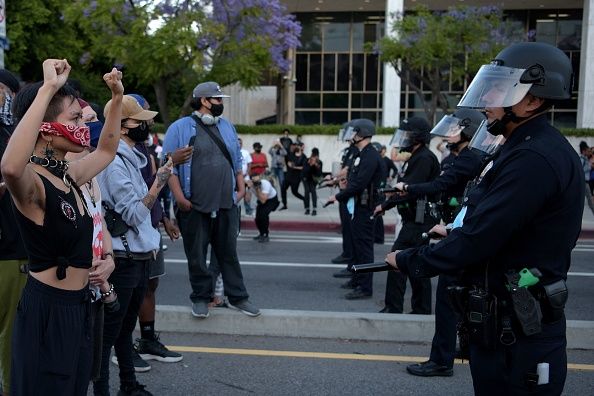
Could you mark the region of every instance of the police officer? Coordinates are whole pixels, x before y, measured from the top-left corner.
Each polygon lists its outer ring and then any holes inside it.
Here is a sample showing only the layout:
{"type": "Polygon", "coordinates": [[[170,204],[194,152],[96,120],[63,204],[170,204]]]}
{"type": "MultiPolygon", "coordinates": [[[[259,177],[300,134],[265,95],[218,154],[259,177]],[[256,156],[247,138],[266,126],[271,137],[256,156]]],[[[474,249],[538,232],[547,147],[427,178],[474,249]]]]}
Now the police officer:
{"type": "MultiPolygon", "coordinates": [[[[358,151],[351,166],[349,166],[347,180],[341,184],[341,191],[334,196],[329,197],[328,202],[337,202],[345,203],[350,222],[353,255],[351,264],[370,263],[374,262],[374,226],[375,220],[372,215],[375,203],[379,201],[377,189],[385,172],[385,166],[378,153],[370,143],[372,137],[375,133],[375,126],[373,122],[367,119],[356,119],[351,121],[343,139],[352,141],[358,151]]],[[[357,299],[370,298],[372,294],[372,273],[353,275],[350,284],[353,290],[344,296],[348,299],[357,299]]]]}
{"type": "MultiPolygon", "coordinates": [[[[333,274],[334,277],[339,278],[352,278],[352,272],[348,269],[348,264],[351,263],[353,255],[352,252],[352,243],[350,227],[350,217],[347,211],[346,203],[342,202],[339,202],[339,213],[341,225],[342,243],[342,253],[338,256],[332,259],[331,262],[335,264],[347,264],[347,267],[333,274]]],[[[349,124],[348,122],[343,124],[343,125],[339,132],[338,140],[344,142],[348,142],[349,146],[344,149],[341,159],[341,170],[337,176],[337,180],[346,179],[348,172],[359,150],[352,141],[344,139],[344,135],[348,128],[349,124]]]]}
{"type": "MultiPolygon", "coordinates": [[[[431,127],[425,119],[417,117],[412,117],[403,121],[389,144],[399,146],[401,151],[413,153],[403,167],[404,175],[397,180],[405,185],[428,182],[434,180],[440,173],[439,163],[436,157],[428,148],[431,127]]],[[[399,250],[418,246],[427,242],[422,239],[422,234],[432,228],[437,222],[435,218],[431,216],[426,195],[415,197],[403,197],[399,195],[394,195],[375,209],[375,214],[379,214],[396,206],[402,218],[402,227],[391,250],[399,250]]],[[[407,278],[405,274],[396,272],[388,272],[385,299],[385,306],[379,313],[403,313],[404,298],[407,278]]],[[[410,278],[412,292],[411,305],[413,314],[431,314],[431,283],[429,279],[410,278]]]]}
{"type": "MultiPolygon", "coordinates": [[[[458,109],[451,115],[447,115],[431,130],[431,135],[447,139],[448,148],[455,158],[452,164],[442,171],[441,175],[432,181],[418,184],[406,184],[402,182],[398,182],[395,187],[400,190],[406,190],[409,197],[416,197],[441,194],[440,213],[443,221],[447,224],[452,222],[462,202],[466,184],[474,178],[479,175],[483,162],[478,150],[470,150],[468,146],[478,128],[484,125],[486,118],[483,113],[472,109],[458,109]]],[[[456,326],[458,322],[458,316],[451,306],[447,294],[447,287],[454,284],[456,277],[443,274],[439,276],[436,293],[435,314],[435,330],[429,361],[408,365],[406,370],[411,374],[421,376],[452,376],[456,342],[456,326]]]]}
{"type": "Polygon", "coordinates": [[[564,386],[567,368],[564,306],[568,295],[565,283],[573,249],[580,232],[584,201],[583,175],[577,154],[562,135],[548,123],[546,112],[555,102],[571,98],[572,70],[570,61],[562,51],[548,44],[535,42],[526,42],[511,45],[500,52],[491,64],[482,66],[458,106],[485,109],[490,133],[505,136],[506,142],[484,170],[482,180],[468,196],[467,209],[462,226],[453,230],[445,240],[437,244],[388,254],[386,260],[401,272],[417,277],[429,277],[441,273],[455,273],[464,269],[465,288],[455,290],[464,311],[464,322],[469,331],[471,371],[476,395],[519,394],[560,395],[564,386]],[[519,274],[524,285],[520,287],[519,274]],[[529,268],[530,276],[523,270],[529,268]]]}

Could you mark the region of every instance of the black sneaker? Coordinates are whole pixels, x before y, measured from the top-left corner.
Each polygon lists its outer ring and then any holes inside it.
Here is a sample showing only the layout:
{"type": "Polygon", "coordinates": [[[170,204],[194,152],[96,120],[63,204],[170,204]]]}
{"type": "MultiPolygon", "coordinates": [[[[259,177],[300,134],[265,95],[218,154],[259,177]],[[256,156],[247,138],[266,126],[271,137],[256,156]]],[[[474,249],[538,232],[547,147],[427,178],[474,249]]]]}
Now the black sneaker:
{"type": "Polygon", "coordinates": [[[267,235],[262,235],[258,240],[259,243],[264,243],[269,242],[269,236],[267,235]]]}
{"type": "MultiPolygon", "coordinates": [[[[133,348],[132,353],[133,364],[135,372],[140,373],[147,372],[151,370],[151,367],[149,363],[142,359],[138,353],[135,348],[133,348]]],[[[119,366],[117,357],[114,353],[111,360],[114,364],[119,366]]]]}
{"type": "Polygon", "coordinates": [[[130,386],[120,386],[120,390],[118,391],[117,396],[153,396],[153,394],[146,390],[145,391],[145,386],[140,384],[141,383],[136,382],[134,385],[130,386]]]}
{"type": "Polygon", "coordinates": [[[337,264],[347,264],[350,262],[350,258],[339,255],[331,260],[332,263],[337,264]]]}
{"type": "Polygon", "coordinates": [[[317,214],[317,212],[315,208],[311,213],[312,216],[316,216],[317,214]]]}
{"type": "Polygon", "coordinates": [[[286,210],[288,209],[286,205],[283,205],[279,210],[279,211],[286,210]]]}
{"type": "Polygon", "coordinates": [[[308,209],[306,209],[304,214],[306,215],[310,215],[310,210],[308,209]]]}
{"type": "Polygon", "coordinates": [[[372,297],[372,293],[363,291],[360,287],[357,287],[345,295],[346,300],[351,300],[368,299],[372,297]]]}
{"type": "Polygon", "coordinates": [[[181,361],[184,357],[180,354],[169,350],[159,341],[159,336],[156,334],[154,339],[146,339],[140,338],[136,340],[137,344],[136,348],[141,358],[145,360],[156,360],[161,362],[172,363],[181,361]]]}
{"type": "Polygon", "coordinates": [[[441,376],[448,377],[453,375],[453,369],[450,367],[438,365],[437,363],[430,361],[408,365],[406,368],[408,373],[413,375],[425,377],[436,376],[441,376]]]}

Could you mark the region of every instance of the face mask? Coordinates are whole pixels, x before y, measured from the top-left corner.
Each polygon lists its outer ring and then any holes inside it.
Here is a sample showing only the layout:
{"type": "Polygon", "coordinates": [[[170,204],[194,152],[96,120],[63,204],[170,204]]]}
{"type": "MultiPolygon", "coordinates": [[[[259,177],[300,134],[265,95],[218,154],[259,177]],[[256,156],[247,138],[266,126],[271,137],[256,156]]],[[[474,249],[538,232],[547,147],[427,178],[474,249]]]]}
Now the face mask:
{"type": "Polygon", "coordinates": [[[400,146],[399,151],[402,152],[412,153],[412,151],[414,147],[415,146],[407,146],[405,147],[401,147],[400,146]]]}
{"type": "Polygon", "coordinates": [[[13,99],[11,95],[6,93],[5,94],[5,99],[4,104],[0,109],[0,122],[5,125],[13,125],[13,120],[11,108],[13,99]]]}
{"type": "Polygon", "coordinates": [[[80,146],[89,147],[90,143],[90,129],[86,126],[68,125],[57,122],[43,122],[40,127],[39,131],[47,135],[61,136],[65,137],[72,142],[80,146]]]}
{"type": "Polygon", "coordinates": [[[255,149],[256,154],[257,153],[260,153],[261,151],[261,149],[255,149]]]}
{"type": "Polygon", "coordinates": [[[93,147],[97,147],[99,138],[103,127],[103,124],[100,120],[86,123],[86,126],[89,127],[90,131],[90,145],[93,147]]]}
{"type": "Polygon", "coordinates": [[[458,149],[459,145],[462,142],[456,142],[454,143],[448,143],[446,144],[446,148],[451,151],[456,151],[458,149]]]}
{"type": "Polygon", "coordinates": [[[222,103],[218,104],[210,102],[211,104],[210,112],[214,117],[218,117],[221,116],[224,110],[224,106],[222,103]]]}
{"type": "Polygon", "coordinates": [[[127,135],[129,138],[138,143],[143,142],[145,142],[148,138],[148,134],[149,136],[150,129],[146,123],[142,122],[140,125],[134,128],[130,128],[127,135]]]}

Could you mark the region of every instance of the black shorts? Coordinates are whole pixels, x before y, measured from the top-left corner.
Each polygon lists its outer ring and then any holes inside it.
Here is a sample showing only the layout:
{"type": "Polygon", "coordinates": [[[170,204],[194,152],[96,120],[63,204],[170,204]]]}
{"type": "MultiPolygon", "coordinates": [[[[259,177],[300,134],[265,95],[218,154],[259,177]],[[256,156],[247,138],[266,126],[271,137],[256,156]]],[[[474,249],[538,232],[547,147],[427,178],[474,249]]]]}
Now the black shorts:
{"type": "Polygon", "coordinates": [[[19,303],[15,320],[12,343],[11,394],[24,396],[41,394],[54,395],[86,395],[91,373],[92,355],[90,315],[90,298],[88,286],[76,291],[72,291],[54,288],[29,276],[19,303]]]}

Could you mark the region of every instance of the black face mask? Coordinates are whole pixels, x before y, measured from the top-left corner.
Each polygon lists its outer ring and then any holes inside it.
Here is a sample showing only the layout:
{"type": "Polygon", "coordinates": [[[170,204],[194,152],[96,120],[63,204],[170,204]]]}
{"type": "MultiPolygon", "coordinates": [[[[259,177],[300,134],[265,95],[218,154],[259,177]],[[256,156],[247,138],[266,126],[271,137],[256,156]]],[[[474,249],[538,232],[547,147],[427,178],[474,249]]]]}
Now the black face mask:
{"type": "Polygon", "coordinates": [[[401,152],[405,152],[412,153],[414,146],[415,145],[411,145],[411,146],[402,147],[398,150],[401,152]]]}
{"type": "Polygon", "coordinates": [[[224,105],[221,103],[217,104],[217,103],[210,102],[211,104],[210,113],[215,117],[221,116],[224,110],[224,105]]]}
{"type": "Polygon", "coordinates": [[[446,148],[451,151],[457,151],[461,142],[455,142],[453,143],[448,143],[446,144],[446,148]]]}
{"type": "Polygon", "coordinates": [[[127,136],[134,141],[139,143],[142,142],[146,141],[150,132],[150,128],[146,122],[142,122],[139,126],[134,128],[130,128],[127,136]]]}

